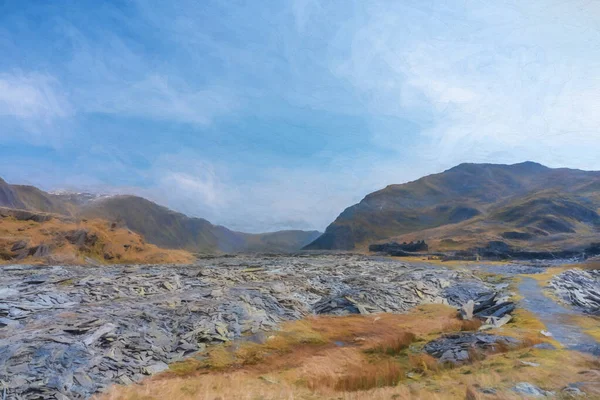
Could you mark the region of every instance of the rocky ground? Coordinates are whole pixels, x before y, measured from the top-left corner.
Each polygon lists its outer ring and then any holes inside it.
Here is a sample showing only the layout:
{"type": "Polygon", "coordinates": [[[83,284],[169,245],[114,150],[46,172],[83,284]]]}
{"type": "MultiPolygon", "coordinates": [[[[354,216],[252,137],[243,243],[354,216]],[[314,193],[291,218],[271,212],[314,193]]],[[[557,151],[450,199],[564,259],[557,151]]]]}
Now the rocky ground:
{"type": "Polygon", "coordinates": [[[563,272],[555,276],[550,282],[550,286],[562,301],[573,306],[586,313],[592,315],[600,316],[600,270],[584,270],[572,269],[563,272]]]}
{"type": "Polygon", "coordinates": [[[188,266],[157,265],[94,267],[43,266],[7,266],[0,269],[0,377],[7,399],[86,398],[114,383],[128,384],[166,369],[167,365],[201,349],[208,343],[227,341],[239,336],[273,329],[281,321],[301,318],[310,314],[342,314],[381,312],[402,312],[422,303],[448,303],[458,307],[470,299],[476,299],[491,293],[492,288],[467,271],[455,271],[439,267],[413,266],[401,262],[375,259],[353,255],[304,255],[300,256],[242,256],[207,259],[188,266]]]}

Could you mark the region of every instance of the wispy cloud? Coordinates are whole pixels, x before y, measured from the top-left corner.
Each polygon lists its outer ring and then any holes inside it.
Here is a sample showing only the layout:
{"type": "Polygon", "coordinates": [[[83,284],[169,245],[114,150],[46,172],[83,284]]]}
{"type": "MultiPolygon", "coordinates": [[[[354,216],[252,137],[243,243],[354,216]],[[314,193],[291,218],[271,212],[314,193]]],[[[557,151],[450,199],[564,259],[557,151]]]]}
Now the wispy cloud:
{"type": "Polygon", "coordinates": [[[58,81],[54,78],[48,75],[36,73],[25,74],[20,72],[13,73],[0,73],[0,115],[7,116],[11,116],[22,120],[37,121],[47,123],[57,118],[64,118],[70,116],[73,112],[72,107],[63,92],[58,81]]]}
{"type": "Polygon", "coordinates": [[[134,82],[123,82],[111,87],[113,90],[100,89],[96,92],[93,100],[83,106],[87,112],[97,112],[123,116],[130,116],[193,124],[204,126],[209,125],[214,118],[232,112],[238,104],[230,89],[214,86],[207,87],[197,90],[193,89],[184,84],[174,85],[168,77],[157,75],[151,75],[142,80],[134,82]]]}
{"type": "MultiPolygon", "coordinates": [[[[404,3],[394,5],[372,2],[367,8],[366,23],[354,31],[351,56],[333,64],[339,76],[348,79],[365,98],[371,113],[404,116],[409,114],[427,121],[430,126],[420,132],[420,152],[423,160],[432,160],[446,166],[463,161],[517,161],[528,158],[554,165],[576,165],[583,168],[600,167],[589,147],[600,139],[600,82],[595,73],[600,66],[596,51],[600,35],[590,29],[593,18],[583,3],[578,7],[573,3],[549,2],[543,7],[541,2],[495,5],[484,2],[473,2],[466,10],[437,8],[426,9],[404,3]],[[573,154],[578,154],[578,161],[573,160],[573,154]]],[[[384,137],[387,144],[394,142],[384,137]]]]}

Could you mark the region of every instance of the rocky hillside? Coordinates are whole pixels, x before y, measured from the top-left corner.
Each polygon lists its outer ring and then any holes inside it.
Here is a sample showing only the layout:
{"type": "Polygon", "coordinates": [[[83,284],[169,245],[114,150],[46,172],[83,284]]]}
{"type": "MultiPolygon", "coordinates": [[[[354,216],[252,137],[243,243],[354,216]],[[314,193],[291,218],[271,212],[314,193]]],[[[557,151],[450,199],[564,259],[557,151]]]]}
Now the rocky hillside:
{"type": "Polygon", "coordinates": [[[404,184],[392,185],[368,195],[359,203],[348,208],[327,228],[325,233],[307,247],[307,249],[344,249],[365,248],[368,244],[392,239],[402,241],[427,239],[431,250],[459,249],[484,244],[493,240],[503,240],[520,247],[561,247],[588,244],[600,234],[600,172],[549,168],[536,163],[527,162],[513,165],[479,164],[462,164],[447,171],[404,184]]]}
{"type": "Polygon", "coordinates": [[[0,207],[0,263],[19,263],[34,264],[38,263],[63,265],[68,264],[143,263],[189,263],[195,259],[190,252],[182,250],[167,250],[148,243],[139,235],[129,230],[103,220],[86,220],[78,221],[55,214],[41,213],[0,207]]]}
{"type": "Polygon", "coordinates": [[[37,212],[51,213],[76,219],[101,219],[133,231],[143,236],[148,242],[165,248],[182,249],[193,252],[289,252],[296,251],[310,243],[321,234],[316,231],[284,231],[259,234],[248,234],[230,230],[222,226],[214,225],[205,219],[189,217],[137,196],[99,196],[87,193],[49,193],[31,186],[11,185],[0,179],[0,207],[4,207],[37,212]]]}

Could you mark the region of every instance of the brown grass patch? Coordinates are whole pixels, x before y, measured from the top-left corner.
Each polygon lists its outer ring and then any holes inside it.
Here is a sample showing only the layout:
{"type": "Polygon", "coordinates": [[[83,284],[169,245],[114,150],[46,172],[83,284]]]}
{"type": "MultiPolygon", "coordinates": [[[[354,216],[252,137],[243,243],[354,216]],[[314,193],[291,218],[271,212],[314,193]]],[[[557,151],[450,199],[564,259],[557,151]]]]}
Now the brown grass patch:
{"type": "Polygon", "coordinates": [[[76,221],[54,218],[44,222],[22,221],[9,217],[4,218],[0,217],[0,253],[6,256],[0,258],[0,263],[16,263],[39,264],[43,263],[80,264],[85,264],[87,257],[100,264],[149,263],[192,263],[194,258],[189,252],[181,250],[163,249],[151,244],[146,243],[143,237],[125,228],[114,227],[112,223],[99,219],[76,221]],[[12,244],[20,240],[27,240],[30,247],[37,246],[43,244],[50,246],[51,250],[50,256],[41,258],[34,258],[30,256],[18,261],[12,259],[15,255],[10,250],[12,244]],[[85,230],[90,235],[95,235],[98,239],[92,244],[77,245],[69,242],[65,237],[68,233],[76,230],[85,230]]]}
{"type": "Polygon", "coordinates": [[[379,340],[373,345],[364,350],[368,353],[377,354],[384,354],[390,356],[394,356],[398,355],[403,351],[409,347],[416,339],[416,335],[411,332],[399,332],[401,333],[392,336],[388,336],[383,338],[379,340]]]}
{"type": "MultiPolygon", "coordinates": [[[[382,362],[356,366],[348,370],[341,376],[335,379],[333,387],[336,391],[348,392],[369,390],[374,388],[397,385],[402,377],[404,377],[405,371],[401,369],[398,363],[390,360],[382,362]]],[[[320,389],[324,386],[316,386],[320,389]]]]}

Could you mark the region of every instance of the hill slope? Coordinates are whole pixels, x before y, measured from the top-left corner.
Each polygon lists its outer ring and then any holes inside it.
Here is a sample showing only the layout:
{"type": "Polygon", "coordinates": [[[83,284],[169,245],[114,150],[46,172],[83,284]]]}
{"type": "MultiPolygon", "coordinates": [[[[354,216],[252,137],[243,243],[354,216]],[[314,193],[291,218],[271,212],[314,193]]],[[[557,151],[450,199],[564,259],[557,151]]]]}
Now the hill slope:
{"type": "Polygon", "coordinates": [[[29,263],[75,264],[132,263],[191,263],[194,259],[191,253],[181,250],[167,250],[148,243],[139,235],[123,228],[116,227],[104,220],[95,220],[77,221],[54,214],[41,213],[0,207],[0,263],[29,263]]]}
{"type": "Polygon", "coordinates": [[[548,168],[537,163],[528,162],[514,165],[479,164],[463,164],[441,173],[428,176],[406,184],[392,185],[368,195],[359,203],[348,208],[328,227],[323,235],[305,249],[351,249],[364,247],[370,243],[394,238],[400,240],[409,238],[428,239],[435,238],[438,242],[454,240],[453,236],[460,234],[470,237],[470,244],[500,237],[505,232],[513,231],[527,235],[530,240],[542,236],[545,242],[569,241],[574,238],[597,234],[600,223],[600,172],[548,168]],[[492,232],[489,236],[482,235],[492,232]]]}

